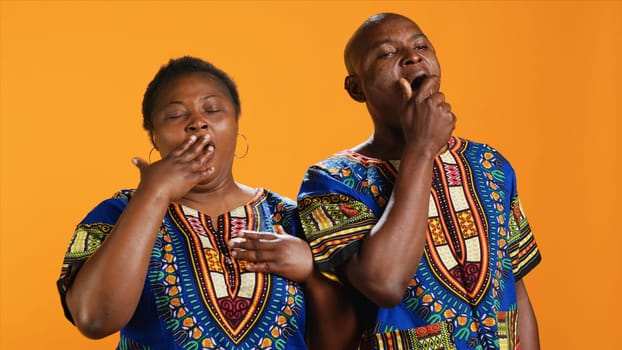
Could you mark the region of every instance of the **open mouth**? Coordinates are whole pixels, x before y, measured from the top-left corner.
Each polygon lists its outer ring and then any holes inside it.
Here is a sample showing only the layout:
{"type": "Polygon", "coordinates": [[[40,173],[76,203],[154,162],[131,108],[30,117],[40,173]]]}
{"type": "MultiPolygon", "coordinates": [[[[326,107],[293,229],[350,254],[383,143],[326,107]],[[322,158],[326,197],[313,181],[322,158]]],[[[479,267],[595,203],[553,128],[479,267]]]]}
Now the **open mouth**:
{"type": "Polygon", "coordinates": [[[411,84],[412,91],[417,91],[421,86],[423,82],[427,77],[426,75],[420,75],[413,80],[411,84]]]}

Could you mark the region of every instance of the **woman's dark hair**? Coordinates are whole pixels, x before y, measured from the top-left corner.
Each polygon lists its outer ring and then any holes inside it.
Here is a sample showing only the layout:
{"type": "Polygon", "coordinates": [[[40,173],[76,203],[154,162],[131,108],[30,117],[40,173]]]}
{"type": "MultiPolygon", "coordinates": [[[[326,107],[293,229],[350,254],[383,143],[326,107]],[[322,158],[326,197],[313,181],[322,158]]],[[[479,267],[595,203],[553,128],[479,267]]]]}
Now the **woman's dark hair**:
{"type": "Polygon", "coordinates": [[[239,117],[241,110],[241,106],[239,96],[236,85],[230,77],[224,72],[210,63],[198,58],[189,56],[185,56],[180,58],[172,59],[165,65],[161,67],[149,84],[145,92],[142,103],[143,127],[148,131],[153,131],[153,125],[151,116],[156,99],[161,89],[174,79],[182,75],[199,72],[208,74],[216,80],[222,83],[226,88],[231,98],[235,108],[236,116],[239,117]]]}

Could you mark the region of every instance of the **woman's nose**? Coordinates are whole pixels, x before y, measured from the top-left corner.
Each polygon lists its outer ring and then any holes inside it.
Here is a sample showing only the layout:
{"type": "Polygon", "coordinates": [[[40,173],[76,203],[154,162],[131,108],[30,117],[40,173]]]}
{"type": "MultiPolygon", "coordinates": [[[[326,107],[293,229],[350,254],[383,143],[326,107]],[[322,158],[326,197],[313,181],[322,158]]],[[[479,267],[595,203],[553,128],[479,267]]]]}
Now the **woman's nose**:
{"type": "Polygon", "coordinates": [[[197,113],[193,113],[186,127],[186,131],[191,132],[195,132],[203,129],[207,129],[208,128],[208,124],[206,120],[201,116],[197,113]]]}
{"type": "Polygon", "coordinates": [[[423,57],[422,56],[416,49],[412,48],[407,48],[409,49],[406,49],[401,61],[401,65],[404,66],[412,64],[416,64],[422,61],[423,57]]]}

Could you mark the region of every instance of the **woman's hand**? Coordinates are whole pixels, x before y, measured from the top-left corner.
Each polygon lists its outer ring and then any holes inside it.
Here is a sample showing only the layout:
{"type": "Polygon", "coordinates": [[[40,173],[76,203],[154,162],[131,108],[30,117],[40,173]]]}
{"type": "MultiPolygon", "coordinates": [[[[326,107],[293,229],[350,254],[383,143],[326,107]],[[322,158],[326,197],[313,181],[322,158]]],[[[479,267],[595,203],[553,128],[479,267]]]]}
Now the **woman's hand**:
{"type": "Polygon", "coordinates": [[[276,233],[268,232],[243,231],[229,241],[228,245],[234,258],[247,261],[246,270],[257,272],[264,272],[277,274],[287,279],[299,282],[304,282],[310,277],[313,271],[313,262],[310,247],[304,240],[286,233],[281,226],[275,226],[276,233]]]}
{"type": "Polygon", "coordinates": [[[171,201],[176,200],[187,194],[190,190],[215,170],[207,164],[214,154],[212,145],[209,145],[210,136],[207,134],[200,137],[192,135],[182,144],[160,160],[151,164],[140,158],[133,158],[133,162],[140,170],[141,178],[138,190],[154,191],[171,201]]]}

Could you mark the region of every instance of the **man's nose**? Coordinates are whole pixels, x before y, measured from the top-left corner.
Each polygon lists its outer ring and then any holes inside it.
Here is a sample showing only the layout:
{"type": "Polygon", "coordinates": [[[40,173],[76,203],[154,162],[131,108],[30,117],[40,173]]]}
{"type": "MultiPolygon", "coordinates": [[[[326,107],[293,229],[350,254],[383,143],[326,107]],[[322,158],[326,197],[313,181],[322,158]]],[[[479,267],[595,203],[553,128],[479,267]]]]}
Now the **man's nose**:
{"type": "Polygon", "coordinates": [[[413,64],[417,64],[423,60],[421,53],[414,48],[406,48],[403,56],[401,60],[401,65],[404,66],[413,64]]]}

